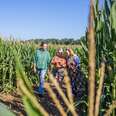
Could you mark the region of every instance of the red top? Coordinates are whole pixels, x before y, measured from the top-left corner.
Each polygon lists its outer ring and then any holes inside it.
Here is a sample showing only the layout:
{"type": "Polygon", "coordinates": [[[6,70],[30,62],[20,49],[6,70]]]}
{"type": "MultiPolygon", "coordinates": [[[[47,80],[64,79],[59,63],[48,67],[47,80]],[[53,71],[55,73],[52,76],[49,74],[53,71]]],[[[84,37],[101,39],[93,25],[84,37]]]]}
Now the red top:
{"type": "Polygon", "coordinates": [[[54,56],[51,62],[54,66],[55,65],[56,68],[66,67],[66,62],[65,58],[63,58],[58,56],[54,56]]]}

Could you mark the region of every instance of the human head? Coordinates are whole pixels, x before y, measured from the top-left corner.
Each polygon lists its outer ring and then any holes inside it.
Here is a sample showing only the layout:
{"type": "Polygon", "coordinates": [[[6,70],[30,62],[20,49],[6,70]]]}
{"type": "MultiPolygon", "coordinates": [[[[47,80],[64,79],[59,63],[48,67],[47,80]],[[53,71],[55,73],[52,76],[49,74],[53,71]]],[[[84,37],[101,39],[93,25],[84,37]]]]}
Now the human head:
{"type": "Polygon", "coordinates": [[[66,51],[67,56],[73,56],[74,54],[73,50],[71,48],[67,48],[66,51]]]}
{"type": "Polygon", "coordinates": [[[62,56],[63,54],[63,50],[64,49],[60,48],[56,51],[58,52],[56,53],[58,56],[62,56]]]}
{"type": "Polygon", "coordinates": [[[41,46],[40,44],[41,48],[43,48],[45,51],[48,47],[48,44],[45,42],[41,42],[41,46]]]}

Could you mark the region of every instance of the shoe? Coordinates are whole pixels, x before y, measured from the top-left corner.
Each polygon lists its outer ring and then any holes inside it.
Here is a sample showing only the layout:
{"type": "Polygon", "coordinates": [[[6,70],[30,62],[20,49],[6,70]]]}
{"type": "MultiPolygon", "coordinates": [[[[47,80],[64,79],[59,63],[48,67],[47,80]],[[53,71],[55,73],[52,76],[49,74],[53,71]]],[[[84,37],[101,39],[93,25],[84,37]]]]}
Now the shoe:
{"type": "Polygon", "coordinates": [[[34,93],[40,97],[43,97],[45,95],[40,93],[39,94],[38,90],[34,90],[34,93]]]}
{"type": "Polygon", "coordinates": [[[39,92],[38,96],[40,97],[44,97],[44,94],[40,94],[39,92]]]}

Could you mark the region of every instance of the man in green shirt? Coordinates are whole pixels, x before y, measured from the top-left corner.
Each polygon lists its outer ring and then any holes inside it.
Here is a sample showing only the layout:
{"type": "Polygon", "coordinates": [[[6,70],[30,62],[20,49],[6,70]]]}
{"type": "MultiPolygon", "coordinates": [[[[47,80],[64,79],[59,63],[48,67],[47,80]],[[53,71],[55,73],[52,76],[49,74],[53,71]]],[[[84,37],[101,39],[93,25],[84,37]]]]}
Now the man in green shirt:
{"type": "Polygon", "coordinates": [[[39,84],[39,88],[38,86],[37,92],[39,92],[39,94],[43,95],[44,93],[44,81],[45,75],[47,71],[51,60],[50,55],[50,54],[47,50],[48,46],[47,43],[43,42],[41,43],[41,47],[37,49],[36,50],[34,56],[34,72],[37,72],[39,77],[40,83],[39,84]]]}

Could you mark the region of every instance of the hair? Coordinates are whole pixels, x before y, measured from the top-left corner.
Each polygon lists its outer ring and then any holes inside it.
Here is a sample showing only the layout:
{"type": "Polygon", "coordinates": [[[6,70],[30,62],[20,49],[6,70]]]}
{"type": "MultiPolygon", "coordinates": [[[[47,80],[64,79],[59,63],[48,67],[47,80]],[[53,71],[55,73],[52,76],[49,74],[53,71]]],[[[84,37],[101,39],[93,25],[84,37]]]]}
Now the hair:
{"type": "Polygon", "coordinates": [[[63,54],[63,49],[62,48],[58,48],[57,51],[58,52],[60,52],[60,50],[63,54]]]}
{"type": "Polygon", "coordinates": [[[74,56],[74,52],[71,48],[67,48],[68,51],[70,52],[71,56],[74,56]]]}
{"type": "Polygon", "coordinates": [[[41,42],[40,46],[43,46],[44,44],[48,44],[48,43],[44,41],[42,42],[41,42]]]}

